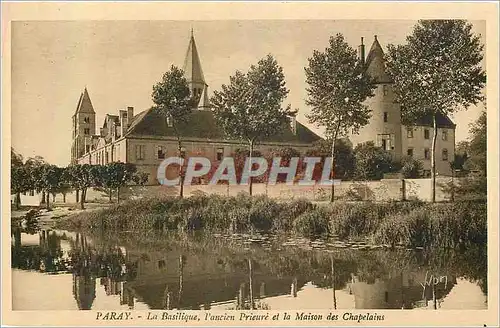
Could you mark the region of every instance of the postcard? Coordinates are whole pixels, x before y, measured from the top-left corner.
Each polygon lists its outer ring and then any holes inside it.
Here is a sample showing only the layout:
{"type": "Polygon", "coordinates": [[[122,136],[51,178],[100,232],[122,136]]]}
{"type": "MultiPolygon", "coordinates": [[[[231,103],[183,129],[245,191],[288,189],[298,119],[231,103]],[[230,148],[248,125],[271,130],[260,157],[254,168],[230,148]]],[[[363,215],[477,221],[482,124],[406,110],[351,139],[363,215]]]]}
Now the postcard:
{"type": "Polygon", "coordinates": [[[498,2],[83,2],[2,2],[2,233],[2,324],[28,326],[423,326],[498,327],[498,2]]]}

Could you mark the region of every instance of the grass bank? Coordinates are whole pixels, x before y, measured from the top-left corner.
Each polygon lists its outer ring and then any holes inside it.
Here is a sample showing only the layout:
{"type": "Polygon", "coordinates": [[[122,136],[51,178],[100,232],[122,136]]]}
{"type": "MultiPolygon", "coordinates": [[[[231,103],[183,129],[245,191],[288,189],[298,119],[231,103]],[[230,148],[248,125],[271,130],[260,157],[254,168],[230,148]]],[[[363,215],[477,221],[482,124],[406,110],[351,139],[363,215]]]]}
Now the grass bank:
{"type": "Polygon", "coordinates": [[[487,229],[487,211],[485,202],[469,202],[430,204],[418,202],[404,202],[376,203],[364,202],[315,205],[306,200],[296,200],[285,202],[278,202],[263,196],[251,197],[241,194],[235,197],[225,197],[216,195],[193,197],[183,199],[169,198],[144,198],[90,212],[82,212],[69,217],[61,224],[61,228],[86,231],[131,231],[148,234],[154,231],[179,231],[183,232],[202,230],[206,232],[256,232],[293,233],[307,237],[335,235],[342,239],[368,239],[373,243],[394,245],[401,244],[412,247],[466,247],[470,245],[486,245],[487,229]]]}

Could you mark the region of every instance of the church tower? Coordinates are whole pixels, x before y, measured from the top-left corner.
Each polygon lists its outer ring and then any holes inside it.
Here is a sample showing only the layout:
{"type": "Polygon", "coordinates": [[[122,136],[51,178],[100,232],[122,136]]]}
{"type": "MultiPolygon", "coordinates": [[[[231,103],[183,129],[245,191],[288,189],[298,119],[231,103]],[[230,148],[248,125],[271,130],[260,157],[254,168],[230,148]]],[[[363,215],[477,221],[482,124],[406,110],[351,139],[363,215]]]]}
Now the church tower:
{"type": "Polygon", "coordinates": [[[209,109],[208,86],[206,82],[204,77],[200,59],[195,41],[194,36],[193,30],[191,30],[191,36],[188,48],[185,59],[183,68],[185,76],[188,82],[190,91],[194,99],[194,107],[198,109],[209,109]]]}
{"type": "Polygon", "coordinates": [[[386,72],[383,50],[376,36],[365,60],[363,38],[361,40],[361,44],[358,49],[360,59],[364,64],[366,68],[366,72],[375,80],[376,88],[372,97],[366,100],[366,104],[371,110],[371,117],[368,124],[360,129],[357,134],[351,134],[349,137],[354,145],[369,141],[374,141],[375,145],[384,149],[392,154],[393,159],[400,159],[402,154],[402,143],[401,114],[400,105],[395,102],[395,95],[393,91],[393,85],[392,81],[386,72]]]}
{"type": "Polygon", "coordinates": [[[76,160],[91,150],[91,137],[96,134],[96,127],[95,112],[87,90],[87,88],[81,93],[76,110],[72,118],[72,137],[71,162],[72,164],[76,163],[76,160]]]}

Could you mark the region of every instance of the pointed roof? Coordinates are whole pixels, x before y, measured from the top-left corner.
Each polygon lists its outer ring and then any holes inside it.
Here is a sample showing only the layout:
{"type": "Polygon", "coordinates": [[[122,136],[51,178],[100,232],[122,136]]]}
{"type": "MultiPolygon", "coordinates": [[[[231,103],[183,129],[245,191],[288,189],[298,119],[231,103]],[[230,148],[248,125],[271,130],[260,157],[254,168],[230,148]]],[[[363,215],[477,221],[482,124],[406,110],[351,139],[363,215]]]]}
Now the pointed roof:
{"type": "MultiPolygon", "coordinates": [[[[179,124],[178,129],[181,136],[207,139],[211,140],[218,139],[225,139],[224,133],[217,123],[214,116],[213,112],[209,110],[197,110],[190,113],[187,121],[179,124]]],[[[174,130],[166,124],[165,119],[152,108],[135,115],[126,134],[128,136],[175,136],[174,130]]],[[[290,124],[286,123],[283,127],[276,135],[261,139],[265,142],[313,143],[321,138],[308,128],[297,121],[296,130],[295,134],[291,129],[290,124]]]]}
{"type": "Polygon", "coordinates": [[[208,88],[206,85],[203,89],[202,94],[201,94],[198,107],[201,108],[207,109],[210,108],[210,104],[208,94],[208,88]]]}
{"type": "Polygon", "coordinates": [[[84,113],[82,112],[91,113],[95,113],[93,106],[91,101],[86,86],[84,90],[81,94],[77,105],[77,107],[75,112],[75,116],[78,113],[84,113]]]}
{"type": "Polygon", "coordinates": [[[199,56],[193,32],[191,30],[191,37],[190,41],[186,55],[183,68],[186,78],[189,83],[193,82],[202,83],[206,84],[201,66],[201,62],[199,56]]]}
{"type": "Polygon", "coordinates": [[[384,52],[378,40],[376,34],[374,37],[374,41],[367,56],[366,63],[365,62],[367,73],[373,78],[374,78],[377,83],[390,83],[392,82],[386,71],[384,60],[384,52]]]}

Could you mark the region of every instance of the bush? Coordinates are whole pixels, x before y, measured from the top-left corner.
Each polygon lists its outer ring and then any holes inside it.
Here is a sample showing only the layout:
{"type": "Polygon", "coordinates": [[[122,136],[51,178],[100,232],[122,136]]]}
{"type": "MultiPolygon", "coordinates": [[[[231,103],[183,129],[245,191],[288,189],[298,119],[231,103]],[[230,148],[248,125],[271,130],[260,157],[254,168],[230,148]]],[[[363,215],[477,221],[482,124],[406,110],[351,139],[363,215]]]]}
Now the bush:
{"type": "Polygon", "coordinates": [[[329,214],[327,209],[323,207],[317,207],[312,210],[305,212],[296,218],[293,222],[293,230],[297,233],[304,236],[316,236],[325,234],[329,233],[329,227],[328,220],[329,214]]]}

